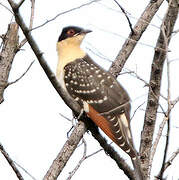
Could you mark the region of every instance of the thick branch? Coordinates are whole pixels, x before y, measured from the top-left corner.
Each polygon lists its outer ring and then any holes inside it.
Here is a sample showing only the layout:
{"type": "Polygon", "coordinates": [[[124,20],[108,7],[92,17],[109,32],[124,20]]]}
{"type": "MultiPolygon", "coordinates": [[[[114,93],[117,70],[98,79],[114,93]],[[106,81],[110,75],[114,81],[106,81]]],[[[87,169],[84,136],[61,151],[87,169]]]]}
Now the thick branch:
{"type": "Polygon", "coordinates": [[[10,24],[9,24],[7,32],[3,39],[3,46],[2,50],[0,54],[0,103],[2,103],[4,99],[3,98],[3,94],[6,87],[8,83],[9,71],[10,73],[12,63],[17,51],[18,45],[18,26],[16,23],[12,23],[10,24]]]}
{"type": "Polygon", "coordinates": [[[116,77],[118,76],[122,69],[125,63],[132,52],[141,36],[148,26],[152,19],[155,14],[159,8],[163,1],[164,0],[156,0],[154,1],[150,1],[150,2],[146,8],[138,21],[135,26],[133,30],[134,30],[134,33],[131,32],[129,36],[125,42],[122,48],[118,54],[115,61],[112,64],[109,71],[116,77]]]}
{"type": "MultiPolygon", "coordinates": [[[[155,125],[157,114],[157,110],[159,105],[159,101],[161,82],[163,67],[163,66],[166,56],[167,51],[163,51],[159,50],[160,48],[164,49],[166,48],[164,40],[164,38],[162,30],[161,31],[156,45],[156,49],[155,51],[152,65],[151,70],[150,85],[148,97],[148,101],[145,116],[144,125],[142,133],[141,144],[140,149],[141,161],[144,174],[147,179],[148,169],[152,144],[153,136],[155,125]]],[[[172,30],[173,32],[174,25],[176,21],[178,13],[178,5],[176,1],[177,0],[173,0],[169,7],[166,15],[162,24],[163,27],[164,25],[165,33],[165,34],[168,40],[167,44],[169,44],[171,36],[172,30]]]]}

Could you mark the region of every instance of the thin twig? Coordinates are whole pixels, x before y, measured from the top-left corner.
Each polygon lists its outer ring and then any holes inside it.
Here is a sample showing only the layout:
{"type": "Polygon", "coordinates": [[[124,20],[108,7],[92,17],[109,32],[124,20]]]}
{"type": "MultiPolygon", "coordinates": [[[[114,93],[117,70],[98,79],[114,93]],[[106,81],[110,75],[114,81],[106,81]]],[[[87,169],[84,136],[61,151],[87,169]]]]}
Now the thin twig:
{"type": "Polygon", "coordinates": [[[144,105],[145,102],[144,102],[138,106],[135,110],[133,114],[130,119],[131,121],[133,119],[137,111],[140,107],[144,105]]]}
{"type": "Polygon", "coordinates": [[[87,6],[91,4],[102,0],[94,0],[89,2],[88,2],[81,5],[68,10],[60,13],[58,14],[54,17],[48,20],[40,25],[35,27],[29,30],[31,30],[32,31],[41,27],[42,27],[52,21],[53,21],[60,16],[66,14],[75,10],[77,10],[85,6],[87,6]]]}
{"type": "Polygon", "coordinates": [[[6,6],[2,3],[0,1],[0,5],[6,9],[12,14],[14,15],[12,11],[6,6]]]}
{"type": "Polygon", "coordinates": [[[134,33],[131,22],[130,21],[129,17],[128,17],[126,12],[122,6],[116,1],[118,0],[114,0],[115,3],[119,6],[121,10],[124,14],[127,19],[127,20],[129,24],[130,30],[131,28],[131,33],[133,34],[134,33]]]}
{"type": "Polygon", "coordinates": [[[11,167],[15,173],[18,179],[20,180],[24,180],[24,179],[21,174],[20,172],[17,168],[14,162],[6,151],[1,143],[0,144],[0,150],[3,155],[11,167]]]}
{"type": "Polygon", "coordinates": [[[168,117],[164,116],[164,118],[160,125],[159,124],[159,129],[157,135],[157,136],[152,146],[151,151],[149,163],[149,171],[148,169],[149,174],[150,174],[152,166],[153,159],[156,152],[157,147],[160,139],[162,135],[163,130],[165,125],[168,120],[168,117]]]}
{"type": "Polygon", "coordinates": [[[6,87],[7,89],[8,86],[18,82],[20,80],[24,77],[31,67],[33,65],[34,61],[32,61],[24,73],[18,78],[14,81],[8,83],[6,87]]]}
{"type": "Polygon", "coordinates": [[[69,121],[72,122],[72,120],[61,113],[59,113],[60,116],[69,121]]]}
{"type": "Polygon", "coordinates": [[[142,81],[145,85],[145,86],[149,87],[149,83],[141,77],[134,71],[132,71],[126,68],[127,72],[132,76],[137,78],[138,80],[142,81]]]}
{"type": "Polygon", "coordinates": [[[179,95],[175,100],[171,101],[171,106],[175,106],[179,101],[179,95]]]}
{"type": "MultiPolygon", "coordinates": [[[[30,20],[29,29],[32,29],[33,25],[34,18],[35,6],[35,0],[31,0],[31,13],[30,20]]],[[[20,42],[19,47],[19,49],[23,47],[21,46],[25,46],[24,45],[27,41],[27,39],[25,38],[20,42]]]]}
{"type": "Polygon", "coordinates": [[[165,170],[171,165],[173,161],[177,156],[179,153],[179,147],[172,155],[169,159],[165,164],[165,166],[164,170],[165,170]]]}
{"type": "Polygon", "coordinates": [[[16,164],[16,166],[17,166],[23,170],[28,176],[34,180],[38,180],[36,178],[29,173],[26,169],[16,162],[14,160],[14,164],[16,164]]]}
{"type": "Polygon", "coordinates": [[[102,151],[104,151],[104,149],[102,148],[98,150],[93,153],[90,154],[85,157],[85,159],[89,158],[93,156],[102,151]]]}
{"type": "MultiPolygon", "coordinates": [[[[100,2],[97,3],[105,8],[115,12],[123,14],[122,13],[124,12],[122,12],[117,9],[117,10],[108,6],[108,5],[100,3],[100,2]]],[[[151,22],[144,20],[146,19],[141,19],[143,22],[148,24],[148,25],[160,30],[160,27],[156,25],[151,23],[151,22]]],[[[128,17],[130,17],[130,18],[135,20],[138,21],[139,19],[139,18],[132,15],[129,11],[125,11],[128,17]]]]}
{"type": "Polygon", "coordinates": [[[84,145],[84,150],[83,155],[81,159],[76,166],[73,171],[68,174],[70,174],[68,178],[66,179],[69,180],[72,178],[72,177],[77,171],[85,160],[93,156],[102,151],[104,151],[104,149],[102,149],[102,148],[96,151],[95,152],[88,155],[86,155],[87,149],[87,145],[85,140],[84,139],[83,137],[82,142],[84,145]]]}
{"type": "Polygon", "coordinates": [[[80,160],[76,166],[73,170],[73,171],[70,172],[69,174],[70,174],[68,178],[67,179],[67,180],[71,180],[71,179],[73,176],[77,171],[79,169],[81,165],[84,161],[86,156],[87,148],[87,144],[84,138],[82,138],[82,142],[84,146],[84,150],[82,158],[80,160]]]}

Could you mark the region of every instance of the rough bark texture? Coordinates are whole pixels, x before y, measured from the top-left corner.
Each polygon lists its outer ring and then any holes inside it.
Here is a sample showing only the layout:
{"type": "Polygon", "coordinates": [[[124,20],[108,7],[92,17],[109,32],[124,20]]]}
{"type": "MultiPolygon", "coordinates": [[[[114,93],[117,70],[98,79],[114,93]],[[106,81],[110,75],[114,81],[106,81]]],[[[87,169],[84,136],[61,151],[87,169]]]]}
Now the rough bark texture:
{"type": "Polygon", "coordinates": [[[3,39],[3,45],[2,50],[0,54],[0,103],[2,103],[4,99],[3,96],[5,88],[7,87],[9,74],[13,60],[18,48],[19,39],[18,38],[18,26],[16,23],[12,23],[10,24],[9,24],[7,32],[4,36],[3,39]]]}
{"type": "Polygon", "coordinates": [[[157,115],[157,111],[159,104],[159,102],[161,83],[163,69],[163,65],[166,58],[167,50],[166,52],[165,40],[167,40],[167,44],[169,44],[171,36],[177,17],[179,8],[178,9],[178,4],[176,0],[172,0],[170,4],[161,27],[161,31],[156,45],[156,49],[154,55],[153,62],[151,68],[150,85],[148,97],[148,101],[145,116],[144,125],[142,133],[140,150],[141,162],[142,168],[146,179],[149,178],[148,175],[149,162],[151,149],[155,125],[157,115]],[[164,33],[163,34],[162,29],[164,29],[164,33]],[[165,38],[164,36],[165,33],[165,38]]]}

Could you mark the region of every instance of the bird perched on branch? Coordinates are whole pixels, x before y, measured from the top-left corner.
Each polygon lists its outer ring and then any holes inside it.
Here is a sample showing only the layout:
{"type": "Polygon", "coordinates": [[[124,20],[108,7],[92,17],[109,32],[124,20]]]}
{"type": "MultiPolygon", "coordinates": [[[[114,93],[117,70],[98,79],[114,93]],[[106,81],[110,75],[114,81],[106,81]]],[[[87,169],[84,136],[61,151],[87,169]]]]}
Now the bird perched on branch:
{"type": "Polygon", "coordinates": [[[102,129],[107,136],[114,142],[125,152],[130,156],[134,163],[137,159],[137,155],[133,145],[132,137],[130,127],[130,99],[127,92],[125,90],[120,84],[110,73],[106,71],[93,61],[86,52],[82,50],[80,46],[84,38],[87,34],[91,32],[90,30],[86,30],[82,28],[74,26],[68,26],[63,29],[61,34],[59,37],[57,44],[58,60],[57,71],[56,75],[58,80],[61,85],[66,91],[74,100],[78,102],[81,107],[97,126],[102,129]]]}

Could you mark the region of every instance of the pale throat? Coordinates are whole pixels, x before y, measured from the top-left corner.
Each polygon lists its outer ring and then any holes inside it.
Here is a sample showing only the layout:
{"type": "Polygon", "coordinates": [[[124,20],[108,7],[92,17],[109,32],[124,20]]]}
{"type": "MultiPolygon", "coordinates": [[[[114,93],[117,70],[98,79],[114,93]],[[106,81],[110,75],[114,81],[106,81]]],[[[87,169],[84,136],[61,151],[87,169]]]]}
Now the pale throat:
{"type": "Polygon", "coordinates": [[[81,41],[74,40],[73,38],[70,39],[63,41],[57,43],[58,60],[56,75],[58,79],[61,73],[62,73],[65,66],[67,64],[74,61],[75,60],[81,58],[83,58],[86,54],[80,47],[81,41]]]}

